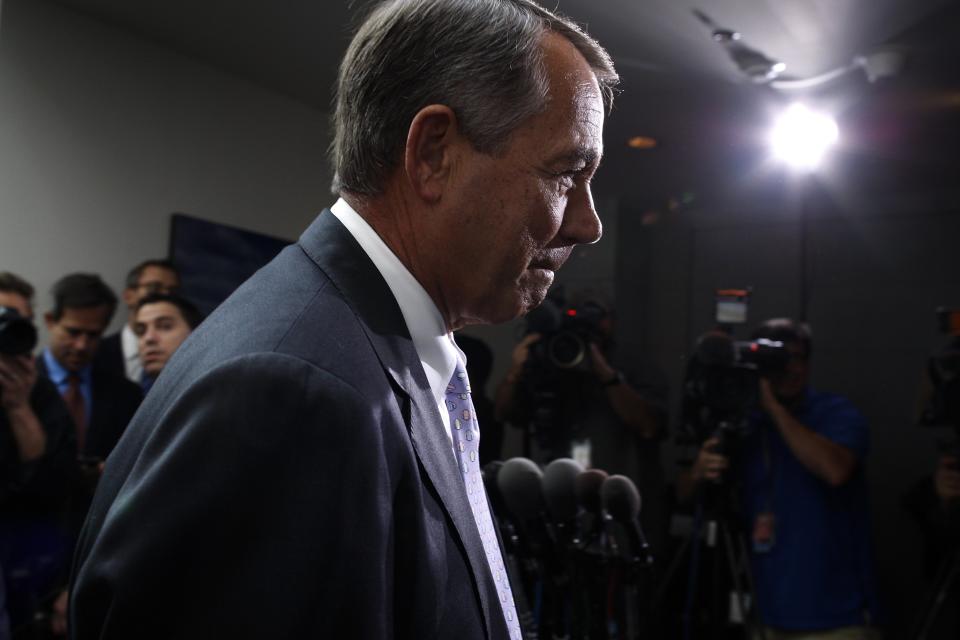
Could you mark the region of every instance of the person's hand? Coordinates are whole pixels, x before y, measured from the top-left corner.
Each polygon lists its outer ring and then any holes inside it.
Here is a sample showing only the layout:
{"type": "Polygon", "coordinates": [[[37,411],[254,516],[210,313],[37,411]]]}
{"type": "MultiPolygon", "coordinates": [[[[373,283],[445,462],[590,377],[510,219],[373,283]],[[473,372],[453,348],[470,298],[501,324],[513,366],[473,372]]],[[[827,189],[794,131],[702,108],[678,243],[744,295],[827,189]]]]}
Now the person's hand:
{"type": "Polygon", "coordinates": [[[525,336],[514,348],[512,354],[512,369],[519,373],[529,358],[530,347],[543,336],[539,333],[532,333],[525,336]]]}
{"type": "Polygon", "coordinates": [[[958,468],[958,460],[955,456],[949,455],[945,455],[940,458],[937,469],[934,475],[934,487],[938,496],[945,507],[956,503],[960,498],[960,468],[958,468]]]}
{"type": "Polygon", "coordinates": [[[0,404],[6,410],[18,409],[29,405],[29,398],[37,379],[36,365],[29,355],[14,356],[6,355],[0,355],[0,404]]]}
{"type": "Polygon", "coordinates": [[[591,369],[596,378],[602,382],[612,380],[617,374],[616,370],[612,368],[596,342],[590,342],[589,345],[591,360],[591,369]]]}
{"type": "Polygon", "coordinates": [[[720,439],[715,436],[705,441],[701,447],[698,453],[692,469],[692,476],[694,481],[698,483],[704,480],[715,482],[720,481],[729,464],[727,457],[714,451],[720,444],[720,439]]]}
{"type": "Polygon", "coordinates": [[[759,390],[759,399],[761,408],[769,415],[773,415],[779,409],[783,406],[775,396],[771,382],[767,378],[761,377],[758,384],[759,390]]]}
{"type": "Polygon", "coordinates": [[[52,635],[59,637],[65,637],[67,634],[67,611],[69,596],[68,590],[64,589],[60,593],[55,600],[52,606],[50,622],[52,635]]]}

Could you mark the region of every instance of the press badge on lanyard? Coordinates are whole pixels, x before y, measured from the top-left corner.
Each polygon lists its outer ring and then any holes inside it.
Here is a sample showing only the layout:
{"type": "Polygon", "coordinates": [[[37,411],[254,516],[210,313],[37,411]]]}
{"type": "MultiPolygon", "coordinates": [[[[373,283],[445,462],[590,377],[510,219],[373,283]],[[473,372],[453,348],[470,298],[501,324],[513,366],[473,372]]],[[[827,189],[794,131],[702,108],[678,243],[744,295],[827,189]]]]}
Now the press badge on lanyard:
{"type": "Polygon", "coordinates": [[[767,511],[758,513],[754,521],[752,536],[752,545],[755,553],[765,553],[770,551],[774,546],[776,535],[776,521],[775,516],[772,512],[767,511]]]}
{"type": "Polygon", "coordinates": [[[756,515],[753,525],[752,538],[753,552],[760,554],[769,552],[774,547],[776,536],[776,518],[770,507],[776,478],[770,448],[769,435],[765,429],[761,434],[766,492],[764,503],[765,508],[756,515]]]}

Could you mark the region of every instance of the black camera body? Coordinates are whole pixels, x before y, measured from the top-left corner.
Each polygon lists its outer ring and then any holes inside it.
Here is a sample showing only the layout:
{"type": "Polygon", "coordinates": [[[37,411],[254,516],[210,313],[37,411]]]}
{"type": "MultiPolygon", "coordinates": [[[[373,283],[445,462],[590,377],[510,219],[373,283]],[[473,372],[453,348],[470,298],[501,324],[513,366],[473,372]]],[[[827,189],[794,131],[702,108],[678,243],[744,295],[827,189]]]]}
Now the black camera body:
{"type": "Polygon", "coordinates": [[[527,315],[525,335],[540,334],[540,339],[530,345],[522,379],[527,416],[526,431],[530,443],[536,443],[539,458],[547,460],[570,455],[570,443],[577,436],[583,411],[587,409],[591,400],[583,394],[585,378],[590,375],[591,367],[590,343],[602,341],[605,337],[601,323],[608,312],[598,304],[589,302],[575,307],[566,305],[562,296],[554,294],[527,315]]]}
{"type": "Polygon", "coordinates": [[[790,355],[782,342],[763,339],[748,341],[736,341],[726,333],[715,331],[700,336],[695,353],[689,361],[683,387],[682,412],[682,436],[698,444],[715,435],[745,435],[749,427],[749,416],[759,403],[759,378],[774,376],[785,371],[790,355]]]}
{"type": "Polygon", "coordinates": [[[37,333],[33,324],[29,319],[24,317],[13,307],[0,306],[0,354],[13,356],[29,354],[35,346],[37,341],[37,333]]]}
{"type": "Polygon", "coordinates": [[[530,347],[530,363],[533,368],[544,371],[581,371],[589,368],[589,346],[591,342],[599,342],[604,338],[601,323],[608,312],[596,303],[587,302],[579,306],[566,306],[559,300],[548,298],[539,306],[527,315],[526,334],[539,333],[542,337],[530,347]]]}

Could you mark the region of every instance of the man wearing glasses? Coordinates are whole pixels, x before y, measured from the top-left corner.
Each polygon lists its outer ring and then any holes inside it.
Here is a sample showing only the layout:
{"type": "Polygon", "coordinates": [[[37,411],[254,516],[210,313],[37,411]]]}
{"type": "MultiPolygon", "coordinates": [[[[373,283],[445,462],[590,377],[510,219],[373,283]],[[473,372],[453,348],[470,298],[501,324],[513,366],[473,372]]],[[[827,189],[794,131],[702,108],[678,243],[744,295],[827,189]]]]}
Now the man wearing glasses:
{"type": "Polygon", "coordinates": [[[97,357],[97,365],[124,376],[139,385],[143,385],[144,381],[143,365],[138,352],[138,339],[134,331],[136,310],[141,300],[149,295],[156,294],[168,295],[176,292],[180,284],[179,272],[171,261],[164,259],[151,259],[142,262],[129,271],[126,280],[126,286],[122,294],[122,299],[128,310],[127,320],[122,330],[103,339],[97,357]]]}

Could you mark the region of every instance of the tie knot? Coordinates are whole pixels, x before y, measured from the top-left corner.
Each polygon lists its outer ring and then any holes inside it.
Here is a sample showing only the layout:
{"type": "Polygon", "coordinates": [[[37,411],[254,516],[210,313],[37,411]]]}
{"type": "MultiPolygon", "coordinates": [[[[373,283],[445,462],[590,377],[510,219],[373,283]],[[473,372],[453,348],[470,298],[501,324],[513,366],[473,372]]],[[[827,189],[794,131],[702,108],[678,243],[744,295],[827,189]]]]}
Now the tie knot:
{"type": "Polygon", "coordinates": [[[462,364],[459,361],[446,389],[447,395],[453,394],[457,395],[462,394],[470,394],[471,391],[468,376],[462,364]]]}

